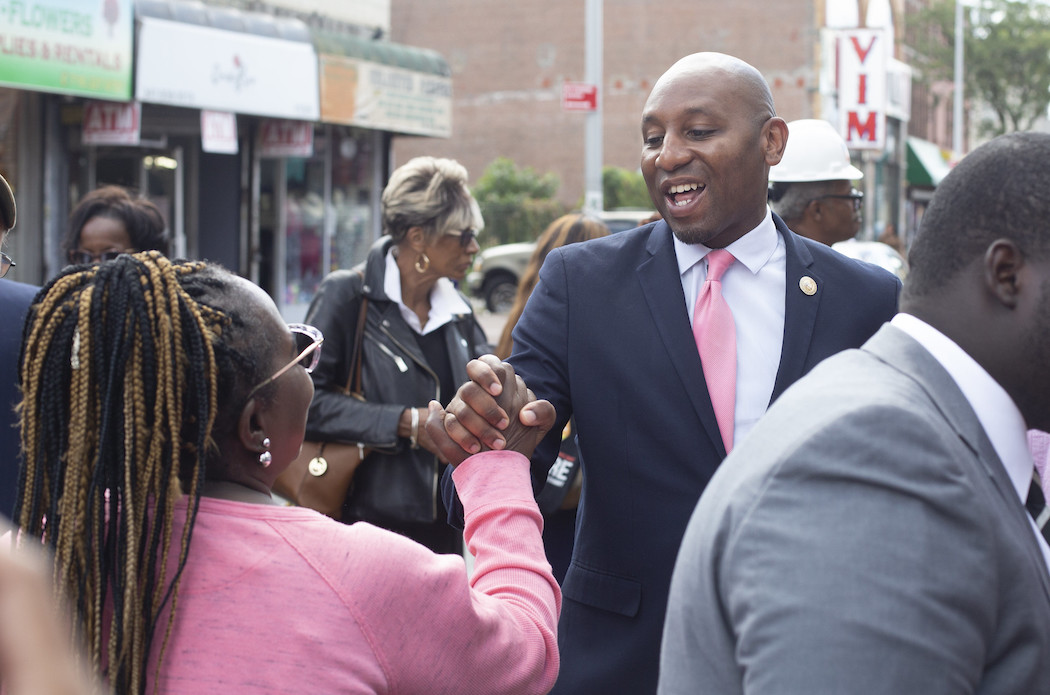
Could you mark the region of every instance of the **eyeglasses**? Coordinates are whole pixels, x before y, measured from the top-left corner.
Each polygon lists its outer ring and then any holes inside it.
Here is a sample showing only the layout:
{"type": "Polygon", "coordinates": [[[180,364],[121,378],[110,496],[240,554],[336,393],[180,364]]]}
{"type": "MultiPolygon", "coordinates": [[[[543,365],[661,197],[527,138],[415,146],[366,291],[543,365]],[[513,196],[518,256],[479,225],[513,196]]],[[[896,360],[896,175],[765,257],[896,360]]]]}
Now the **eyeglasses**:
{"type": "Polygon", "coordinates": [[[86,265],[114,260],[120,255],[129,251],[126,250],[111,249],[97,253],[93,253],[83,249],[71,249],[68,253],[68,258],[71,263],[75,265],[86,265]]]}
{"type": "Polygon", "coordinates": [[[321,356],[321,348],[324,338],[320,330],[312,326],[298,323],[290,323],[287,328],[292,332],[296,347],[297,355],[293,360],[280,369],[270,377],[251,389],[245,400],[249,400],[258,390],[271,383],[298,364],[302,363],[307,373],[312,373],[318,364],[321,356]]]}
{"type": "Polygon", "coordinates": [[[850,194],[831,194],[820,196],[813,198],[810,202],[814,200],[819,200],[828,198],[845,199],[851,200],[854,211],[860,211],[862,207],[864,195],[863,192],[856,190],[851,190],[850,194]]]}
{"type": "Polygon", "coordinates": [[[0,278],[4,277],[12,267],[16,267],[16,264],[12,258],[7,254],[3,252],[0,252],[0,278]]]}
{"type": "Polygon", "coordinates": [[[477,235],[477,230],[470,228],[466,229],[446,232],[446,236],[458,236],[461,248],[465,249],[469,247],[472,241],[474,241],[477,235]]]}

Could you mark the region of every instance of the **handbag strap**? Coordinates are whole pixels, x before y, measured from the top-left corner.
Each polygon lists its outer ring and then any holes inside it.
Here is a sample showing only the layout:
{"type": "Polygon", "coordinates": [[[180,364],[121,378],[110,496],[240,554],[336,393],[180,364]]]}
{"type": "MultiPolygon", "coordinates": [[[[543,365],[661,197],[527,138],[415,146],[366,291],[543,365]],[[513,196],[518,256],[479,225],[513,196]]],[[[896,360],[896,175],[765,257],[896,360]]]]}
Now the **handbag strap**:
{"type": "MultiPolygon", "coordinates": [[[[361,377],[362,361],[361,354],[367,313],[368,299],[362,292],[352,355],[349,374],[344,392],[348,395],[352,393],[361,394],[361,377]]],[[[363,273],[361,275],[363,282],[363,273]]]]}

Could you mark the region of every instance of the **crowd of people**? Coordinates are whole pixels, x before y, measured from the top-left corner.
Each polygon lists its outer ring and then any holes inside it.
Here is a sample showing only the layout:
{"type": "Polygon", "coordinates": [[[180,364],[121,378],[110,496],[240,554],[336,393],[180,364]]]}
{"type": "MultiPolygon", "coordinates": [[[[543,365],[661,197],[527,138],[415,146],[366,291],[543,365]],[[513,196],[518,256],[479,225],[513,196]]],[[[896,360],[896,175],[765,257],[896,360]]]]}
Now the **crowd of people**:
{"type": "MultiPolygon", "coordinates": [[[[1041,164],[1050,154],[1050,134],[1001,135],[967,155],[939,185],[911,248],[907,280],[830,248],[857,233],[862,198],[846,146],[824,123],[780,119],[765,79],[752,65],[720,53],[696,53],[678,60],[656,82],[641,112],[641,169],[658,215],[636,229],[615,234],[586,214],[565,215],[542,232],[499,345],[490,347],[457,283],[467,273],[484,222],[463,167],[453,160],[420,156],[395,169],[382,195],[382,234],[361,266],[332,272],[322,283],[303,324],[287,324],[263,289],[213,263],[172,259],[162,219],[143,200],[111,186],[87,196],[71,218],[67,268],[41,288],[0,288],[0,310],[12,312],[0,365],[17,372],[18,389],[0,396],[18,422],[18,443],[3,451],[16,494],[0,560],[0,679],[10,695],[76,693],[366,692],[371,693],[1039,693],[1050,678],[1050,515],[1041,479],[1050,424],[1050,237],[1043,222],[1050,210],[1041,164]],[[336,520],[272,495],[274,482],[299,455],[304,439],[367,446],[336,520]],[[347,392],[358,368],[361,393],[347,392]]],[[[15,198],[0,178],[0,221],[4,235],[16,224],[15,198]]]]}

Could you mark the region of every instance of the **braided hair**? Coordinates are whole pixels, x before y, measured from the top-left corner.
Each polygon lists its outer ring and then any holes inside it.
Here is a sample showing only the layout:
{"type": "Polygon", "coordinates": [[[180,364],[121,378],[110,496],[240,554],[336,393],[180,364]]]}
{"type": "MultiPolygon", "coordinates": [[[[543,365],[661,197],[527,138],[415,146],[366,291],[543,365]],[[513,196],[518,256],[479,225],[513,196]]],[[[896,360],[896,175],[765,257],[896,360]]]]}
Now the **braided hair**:
{"type": "Polygon", "coordinates": [[[218,266],[197,262],[171,262],[155,250],[94,266],[69,268],[41,290],[30,310],[24,330],[20,376],[23,400],[19,407],[26,464],[21,471],[15,518],[23,533],[42,540],[53,552],[55,594],[74,609],[74,638],[85,644],[96,671],[119,693],[145,693],[149,658],[160,623],[164,624],[157,663],[159,668],[176,613],[179,583],[187,558],[202,485],[220,462],[214,437],[233,430],[236,407],[263,370],[260,355],[252,354],[252,319],[243,295],[230,286],[234,276],[218,266]]]}

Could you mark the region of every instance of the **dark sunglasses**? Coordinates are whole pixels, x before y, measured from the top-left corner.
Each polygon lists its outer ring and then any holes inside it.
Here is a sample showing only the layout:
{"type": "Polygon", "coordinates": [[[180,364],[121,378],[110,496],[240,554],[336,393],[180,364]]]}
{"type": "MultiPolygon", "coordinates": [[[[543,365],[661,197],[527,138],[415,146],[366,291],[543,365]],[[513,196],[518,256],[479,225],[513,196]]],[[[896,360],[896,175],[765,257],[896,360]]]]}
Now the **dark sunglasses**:
{"type": "Polygon", "coordinates": [[[477,232],[475,229],[469,228],[468,229],[458,230],[453,230],[445,233],[449,236],[458,236],[460,246],[464,249],[468,248],[472,241],[476,240],[477,232]]]}
{"type": "Polygon", "coordinates": [[[107,250],[96,254],[83,249],[71,249],[68,253],[68,258],[71,263],[75,265],[84,265],[107,262],[116,259],[120,254],[128,252],[124,250],[107,250]]]}
{"type": "Polygon", "coordinates": [[[816,197],[811,200],[819,200],[828,198],[843,199],[851,200],[854,211],[860,211],[862,207],[864,195],[862,191],[853,190],[848,194],[830,194],[816,197]]]}

